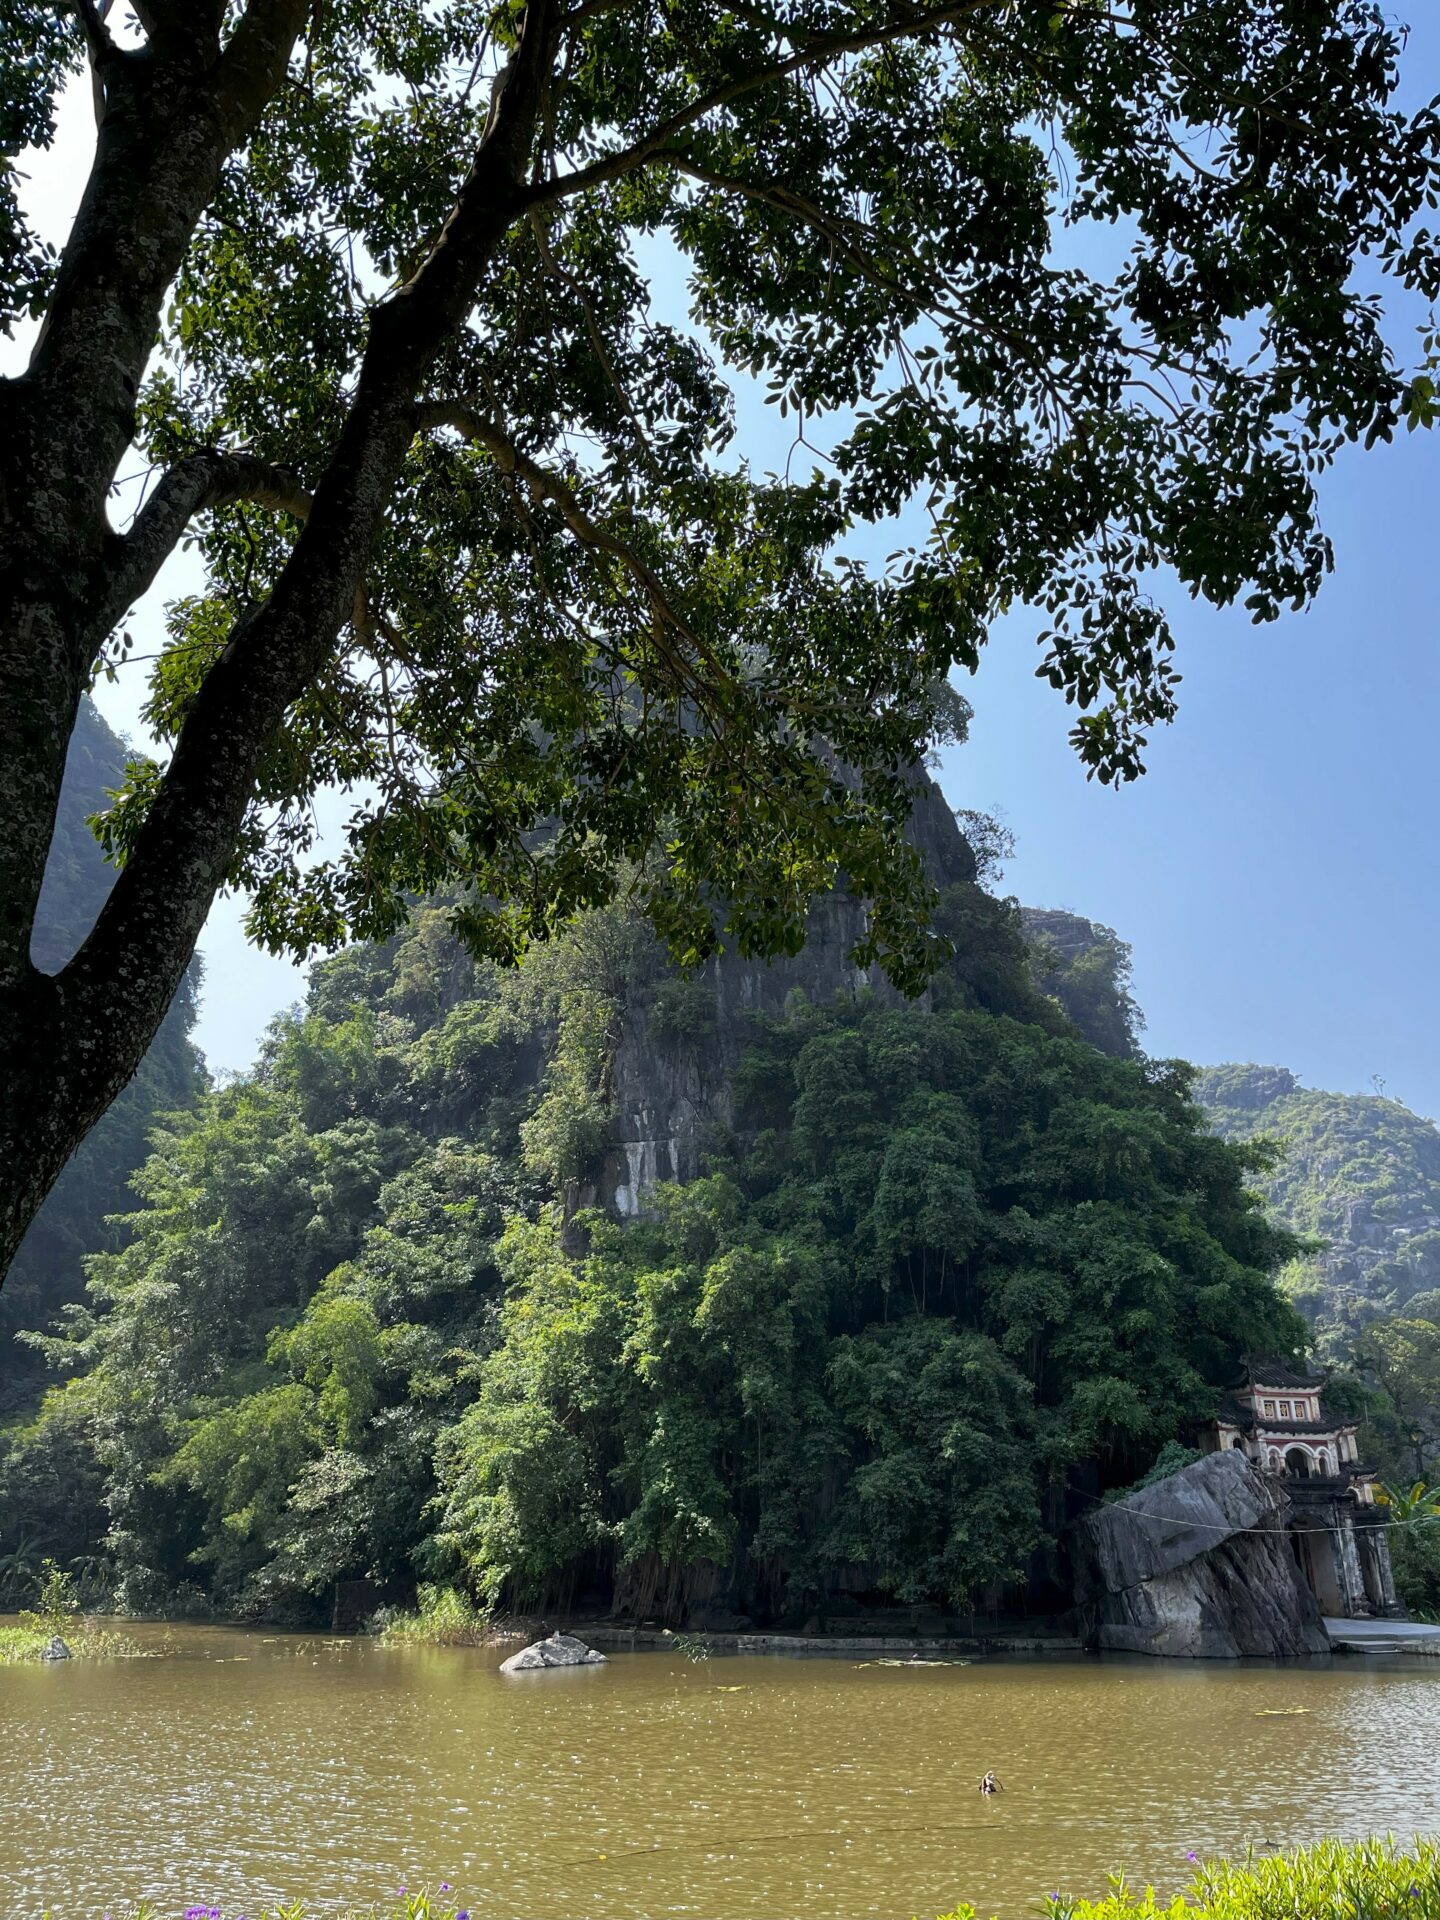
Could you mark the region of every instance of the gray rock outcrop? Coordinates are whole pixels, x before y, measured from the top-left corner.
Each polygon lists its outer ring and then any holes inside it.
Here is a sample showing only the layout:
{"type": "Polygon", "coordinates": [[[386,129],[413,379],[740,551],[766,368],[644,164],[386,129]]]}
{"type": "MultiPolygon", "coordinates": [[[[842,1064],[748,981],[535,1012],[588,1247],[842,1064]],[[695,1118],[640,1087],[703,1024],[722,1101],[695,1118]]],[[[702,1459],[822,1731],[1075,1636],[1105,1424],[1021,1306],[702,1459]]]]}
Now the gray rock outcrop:
{"type": "Polygon", "coordinates": [[[606,1656],[574,1636],[556,1632],[546,1638],[534,1643],[508,1658],[501,1664],[500,1671],[507,1674],[605,1663],[606,1656]]]}
{"type": "Polygon", "coordinates": [[[40,1655],[41,1659],[47,1661],[62,1661],[72,1658],[71,1651],[61,1636],[55,1635],[50,1640],[40,1655]]]}
{"type": "Polygon", "coordinates": [[[1284,1657],[1329,1652],[1329,1642],[1314,1599],[1298,1570],[1285,1530],[1290,1503],[1281,1487],[1258,1473],[1239,1451],[1211,1454],[1171,1476],[1085,1517],[1074,1531],[1077,1597],[1101,1649],[1191,1658],[1284,1657]]]}

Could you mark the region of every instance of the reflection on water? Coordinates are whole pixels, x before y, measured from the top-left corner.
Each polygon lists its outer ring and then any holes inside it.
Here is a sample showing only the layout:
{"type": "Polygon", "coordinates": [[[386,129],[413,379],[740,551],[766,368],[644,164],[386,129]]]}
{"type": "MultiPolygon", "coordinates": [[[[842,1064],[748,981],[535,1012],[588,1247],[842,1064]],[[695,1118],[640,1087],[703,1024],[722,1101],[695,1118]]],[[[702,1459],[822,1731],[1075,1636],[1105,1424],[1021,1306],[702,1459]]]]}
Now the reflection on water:
{"type": "Polygon", "coordinates": [[[384,1649],[371,1643],[180,1628],[170,1659],[0,1669],[0,1913],[77,1915],[147,1894],[171,1907],[205,1896],[233,1909],[288,1895],[334,1906],[450,1879],[480,1920],[803,1920],[940,1913],[963,1899],[1004,1915],[1025,1913],[1053,1886],[1096,1892],[1112,1868],[1171,1889],[1186,1877],[1185,1854],[1297,1843],[1321,1834],[1440,1829],[1440,1662],[1381,1672],[1355,1665],[1288,1670],[1079,1661],[901,1668],[836,1661],[615,1655],[605,1667],[504,1679],[489,1652],[384,1649]],[[984,1800],[976,1786],[986,1768],[998,1773],[1004,1793],[984,1800]]]}

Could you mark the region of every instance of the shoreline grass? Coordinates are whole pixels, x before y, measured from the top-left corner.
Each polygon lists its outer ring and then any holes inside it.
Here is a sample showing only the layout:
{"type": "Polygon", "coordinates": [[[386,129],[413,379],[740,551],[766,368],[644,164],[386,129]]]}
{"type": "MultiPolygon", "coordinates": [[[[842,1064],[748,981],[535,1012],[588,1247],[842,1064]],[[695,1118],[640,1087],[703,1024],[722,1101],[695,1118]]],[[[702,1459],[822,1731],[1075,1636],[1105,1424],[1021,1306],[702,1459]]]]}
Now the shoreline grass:
{"type": "Polygon", "coordinates": [[[141,1658],[158,1657],[168,1649],[163,1645],[151,1647],[143,1646],[125,1635],[84,1620],[69,1618],[58,1628],[51,1622],[22,1615],[18,1625],[0,1625],[0,1667],[42,1663],[52,1639],[58,1636],[66,1646],[70,1659],[141,1658]]]}
{"type": "Polygon", "coordinates": [[[442,1647],[487,1647],[513,1636],[494,1615],[477,1607],[468,1595],[452,1587],[421,1585],[418,1594],[418,1607],[413,1611],[385,1611],[373,1618],[368,1629],[385,1644],[442,1647]]]}

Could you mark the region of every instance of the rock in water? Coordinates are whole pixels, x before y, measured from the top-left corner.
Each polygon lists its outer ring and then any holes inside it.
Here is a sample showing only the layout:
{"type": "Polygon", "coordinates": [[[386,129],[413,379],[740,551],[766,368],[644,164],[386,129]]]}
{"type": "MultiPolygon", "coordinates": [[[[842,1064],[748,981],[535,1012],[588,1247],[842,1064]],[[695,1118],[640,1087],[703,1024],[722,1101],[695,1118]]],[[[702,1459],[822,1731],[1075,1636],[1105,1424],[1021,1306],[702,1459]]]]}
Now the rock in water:
{"type": "Polygon", "coordinates": [[[44,1661],[58,1661],[67,1660],[72,1657],[71,1652],[64,1640],[59,1635],[55,1635],[50,1640],[40,1656],[44,1661]]]}
{"type": "Polygon", "coordinates": [[[604,1663],[606,1657],[576,1637],[556,1632],[506,1659],[499,1668],[503,1674],[604,1663]]]}
{"type": "Polygon", "coordinates": [[[1094,1622],[1094,1638],[1101,1649],[1195,1658],[1282,1657],[1329,1652],[1330,1644],[1314,1599],[1297,1566],[1285,1531],[1290,1504],[1281,1486],[1260,1474],[1238,1450],[1213,1454],[1084,1518],[1074,1530],[1077,1598],[1094,1622]]]}

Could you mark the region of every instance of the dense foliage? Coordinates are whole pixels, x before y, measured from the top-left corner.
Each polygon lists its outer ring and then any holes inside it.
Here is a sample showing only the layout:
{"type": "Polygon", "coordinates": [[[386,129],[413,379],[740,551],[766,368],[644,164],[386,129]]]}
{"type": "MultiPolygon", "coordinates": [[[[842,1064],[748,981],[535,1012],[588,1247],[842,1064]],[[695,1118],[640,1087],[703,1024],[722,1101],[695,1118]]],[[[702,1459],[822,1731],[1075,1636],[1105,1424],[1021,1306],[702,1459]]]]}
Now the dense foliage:
{"type": "MultiPolygon", "coordinates": [[[[113,1218],[130,1210],[129,1178],[149,1153],[148,1133],[162,1114],[193,1104],[203,1083],[202,1065],[188,1037],[194,1018],[198,966],[182,989],[134,1080],[76,1152],[23,1242],[0,1297],[0,1408],[13,1406],[35,1390],[42,1370],[30,1349],[16,1342],[16,1332],[45,1326],[67,1306],[84,1298],[83,1257],[120,1244],[113,1218]]],[[[76,726],[34,934],[34,962],[52,972],[68,959],[92,927],[114,878],[86,821],[110,805],[108,796],[123,783],[125,748],[88,701],[76,726]]]]}
{"type": "Polygon", "coordinates": [[[356,1579],[401,1594],[418,1578],[466,1584],[482,1600],[534,1603],[586,1591],[671,1617],[719,1596],[773,1617],[846,1591],[959,1605],[1025,1578],[1077,1472],[1095,1486],[1134,1479],[1250,1348],[1291,1349],[1300,1329],[1267,1277],[1289,1246],[1250,1203],[1245,1154],[1207,1135],[1188,1099],[1187,1070],[1102,1056],[1032,994],[1001,907],[972,887],[948,925],[991,924],[990,961],[973,951],[925,1009],[852,994],[819,1006],[793,992],[782,1017],[751,1020],[705,1177],[654,1193],[648,1217],[626,1225],[556,1205],[604,1160],[616,1052],[639,1023],[677,1049],[714,1045],[714,983],[674,979],[635,919],[609,909],[507,973],[467,960],[431,907],[385,948],[354,948],[315,970],[307,1010],[278,1024],[251,1080],[216,1091],[168,1125],[139,1176],[128,1245],[92,1262],[92,1308],[49,1353],[69,1374],[0,1463],[0,1513],[63,1557],[100,1554],[125,1605],[200,1604],[303,1615],[356,1579]]]}
{"type": "Polygon", "coordinates": [[[88,59],[98,130],[90,179],[58,260],[37,246],[0,171],[0,310],[42,318],[24,375],[0,385],[0,1049],[0,1267],[74,1146],[128,1080],[179,984],[217,887],[246,887],[257,938],[301,954],[395,931],[414,897],[466,885],[455,928],[492,957],[626,891],[675,954],[794,952],[808,903],[842,872],[869,903],[856,951],[911,989],[944,957],[905,828],[907,785],[952,669],[973,667],[999,610],[1029,608],[1044,677],[1077,710],[1073,739],[1089,771],[1117,781],[1140,772],[1148,733],[1175,712],[1174,635],[1156,583],[1270,620],[1311,600],[1332,562],[1314,488],[1341,449],[1434,420],[1433,341],[1395,327],[1357,267],[1424,301],[1440,295],[1440,111],[1395,109],[1404,37],[1375,0],[899,5],[813,0],[706,10],[679,0],[156,1],[119,9],[21,6],[0,65],[13,135],[46,144],[62,87],[88,59]],[[193,545],[202,584],[172,602],[146,713],[162,754],[138,760],[105,829],[125,873],[60,989],[30,971],[29,938],[68,735],[93,674],[130,669],[127,614],[182,543],[193,545]],[[754,381],[797,428],[780,473],[734,442],[737,388],[754,381]],[[340,786],[359,796],[336,857],[315,859],[315,793],[340,786]],[[107,518],[133,446],[156,474],[128,526],[107,518]]]}

